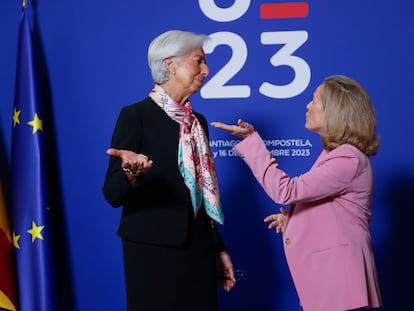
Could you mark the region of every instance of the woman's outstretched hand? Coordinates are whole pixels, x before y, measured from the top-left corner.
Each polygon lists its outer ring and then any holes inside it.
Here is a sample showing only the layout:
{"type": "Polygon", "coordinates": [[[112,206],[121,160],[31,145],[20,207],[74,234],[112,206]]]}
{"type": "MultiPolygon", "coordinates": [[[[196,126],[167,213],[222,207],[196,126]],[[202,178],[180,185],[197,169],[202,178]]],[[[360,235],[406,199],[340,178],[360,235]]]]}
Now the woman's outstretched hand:
{"type": "Polygon", "coordinates": [[[233,135],[243,138],[243,139],[250,135],[255,131],[253,125],[250,124],[246,122],[241,119],[237,120],[237,125],[231,125],[219,122],[211,122],[211,126],[222,129],[233,135]]]}
{"type": "Polygon", "coordinates": [[[136,181],[136,177],[152,168],[153,164],[153,161],[148,159],[148,157],[142,154],[138,154],[132,151],[126,150],[121,150],[113,148],[109,148],[106,153],[114,157],[118,157],[122,159],[121,166],[127,177],[130,182],[133,183],[136,181]]]}

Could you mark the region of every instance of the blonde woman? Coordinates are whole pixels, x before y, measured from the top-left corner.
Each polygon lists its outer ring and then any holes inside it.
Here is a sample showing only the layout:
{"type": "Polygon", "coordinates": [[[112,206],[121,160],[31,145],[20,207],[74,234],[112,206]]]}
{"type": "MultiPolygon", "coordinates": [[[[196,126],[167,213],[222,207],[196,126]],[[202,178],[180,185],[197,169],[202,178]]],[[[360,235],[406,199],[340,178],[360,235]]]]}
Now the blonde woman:
{"type": "Polygon", "coordinates": [[[333,76],[327,78],[316,90],[312,100],[307,106],[305,128],[319,134],[324,148],[319,157],[309,171],[297,177],[289,177],[279,166],[252,125],[239,119],[238,125],[229,125],[213,121],[212,126],[223,129],[244,139],[234,149],[248,165],[256,178],[266,192],[276,203],[290,205],[288,210],[280,209],[280,213],[271,215],[265,218],[269,228],[283,233],[284,250],[294,283],[304,311],[330,311],[359,310],[381,306],[381,299],[370,233],[371,203],[373,188],[373,174],[369,157],[376,154],[379,142],[376,132],[376,118],[374,108],[368,95],[361,85],[349,78],[342,76],[333,76]]]}

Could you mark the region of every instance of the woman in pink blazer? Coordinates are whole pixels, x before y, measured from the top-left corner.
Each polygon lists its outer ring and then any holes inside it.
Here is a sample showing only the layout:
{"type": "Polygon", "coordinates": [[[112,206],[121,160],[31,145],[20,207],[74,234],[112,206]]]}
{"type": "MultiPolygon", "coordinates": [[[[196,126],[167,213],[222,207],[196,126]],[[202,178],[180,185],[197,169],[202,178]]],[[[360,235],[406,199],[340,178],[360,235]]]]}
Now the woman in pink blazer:
{"type": "Polygon", "coordinates": [[[331,311],[360,310],[381,306],[381,299],[369,227],[373,186],[373,176],[369,156],[375,155],[380,142],[375,132],[376,124],[375,110],[367,93],[356,81],[343,76],[333,76],[328,78],[316,89],[312,101],[307,105],[306,122],[305,127],[309,130],[320,134],[324,149],[310,170],[298,177],[289,177],[279,166],[252,125],[238,119],[238,125],[229,125],[213,121],[212,126],[223,129],[244,139],[233,148],[248,165],[256,178],[266,192],[276,203],[290,205],[288,210],[280,209],[280,213],[271,215],[265,218],[265,222],[269,222],[269,229],[275,228],[277,233],[282,232],[285,255],[304,311],[331,311]]]}

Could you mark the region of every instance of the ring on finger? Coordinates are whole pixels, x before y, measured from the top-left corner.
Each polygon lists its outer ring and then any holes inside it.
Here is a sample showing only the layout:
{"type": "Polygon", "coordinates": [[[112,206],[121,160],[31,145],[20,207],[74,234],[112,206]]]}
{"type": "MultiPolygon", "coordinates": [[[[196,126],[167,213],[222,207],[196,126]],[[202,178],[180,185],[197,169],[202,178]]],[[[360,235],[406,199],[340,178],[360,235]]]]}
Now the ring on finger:
{"type": "Polygon", "coordinates": [[[123,168],[123,171],[127,174],[131,176],[134,176],[135,177],[139,175],[139,172],[135,170],[135,171],[130,170],[132,169],[127,168],[123,168]]]}

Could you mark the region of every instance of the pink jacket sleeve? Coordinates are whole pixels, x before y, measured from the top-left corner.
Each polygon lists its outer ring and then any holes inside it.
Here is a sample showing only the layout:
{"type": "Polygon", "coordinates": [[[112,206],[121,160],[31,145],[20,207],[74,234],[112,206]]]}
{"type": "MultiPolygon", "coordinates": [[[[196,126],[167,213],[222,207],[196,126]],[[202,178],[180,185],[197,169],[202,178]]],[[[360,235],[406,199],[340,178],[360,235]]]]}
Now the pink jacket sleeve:
{"type": "Polygon", "coordinates": [[[316,200],[337,195],[346,190],[346,187],[353,178],[357,170],[359,161],[352,148],[341,148],[341,150],[337,151],[340,147],[328,153],[323,151],[311,169],[307,172],[297,177],[290,178],[284,171],[280,169],[277,161],[268,150],[259,134],[255,132],[243,140],[232,149],[237,152],[250,168],[255,177],[268,195],[278,204],[287,204],[316,201],[316,200]]]}

